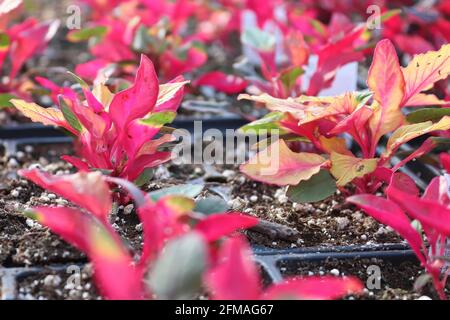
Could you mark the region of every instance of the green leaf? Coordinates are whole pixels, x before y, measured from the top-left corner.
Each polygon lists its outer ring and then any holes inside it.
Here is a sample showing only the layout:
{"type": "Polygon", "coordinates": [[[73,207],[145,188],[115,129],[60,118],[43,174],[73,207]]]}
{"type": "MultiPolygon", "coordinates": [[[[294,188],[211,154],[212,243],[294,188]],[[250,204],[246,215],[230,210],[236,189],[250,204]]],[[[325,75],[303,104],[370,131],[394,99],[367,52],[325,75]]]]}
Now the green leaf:
{"type": "Polygon", "coordinates": [[[14,104],[10,103],[10,100],[18,98],[15,96],[10,94],[4,93],[6,94],[0,94],[0,109],[4,108],[13,107],[13,105],[14,104]]]}
{"type": "Polygon", "coordinates": [[[437,122],[438,121],[445,116],[450,116],[450,108],[425,108],[423,109],[415,110],[407,115],[407,121],[414,124],[415,123],[419,123],[429,121],[437,122]]]}
{"type": "Polygon", "coordinates": [[[302,182],[296,186],[290,187],[287,192],[288,197],[293,201],[299,203],[308,203],[321,201],[329,197],[335,193],[337,189],[335,181],[329,172],[325,170],[321,170],[319,173],[311,177],[311,179],[302,182]]]}
{"type": "Polygon", "coordinates": [[[132,44],[133,51],[140,52],[146,52],[150,43],[150,36],[148,32],[148,30],[145,26],[141,25],[136,31],[135,37],[134,38],[132,44]]]}
{"type": "Polygon", "coordinates": [[[423,232],[423,228],[421,222],[417,220],[413,220],[411,223],[411,226],[420,234],[424,233],[423,232]]]}
{"type": "Polygon", "coordinates": [[[75,43],[84,41],[88,40],[93,37],[97,38],[101,38],[106,35],[107,31],[108,31],[107,27],[103,26],[96,26],[98,27],[87,28],[70,32],[68,36],[68,40],[75,43]]]}
{"type": "Polygon", "coordinates": [[[433,278],[432,277],[430,274],[426,273],[417,277],[414,283],[414,287],[413,285],[414,291],[418,292],[422,291],[425,286],[429,283],[431,283],[433,278]]]}
{"type": "Polygon", "coordinates": [[[372,98],[373,94],[371,91],[367,90],[363,91],[361,91],[357,93],[356,98],[359,106],[360,105],[366,105],[368,101],[372,98]]]}
{"type": "Polygon", "coordinates": [[[282,112],[271,112],[262,118],[244,126],[239,129],[240,132],[245,133],[254,133],[258,135],[262,133],[261,131],[266,130],[265,134],[270,133],[271,130],[280,130],[279,134],[282,135],[289,132],[281,128],[278,122],[283,119],[284,115],[282,112]]]}
{"type": "Polygon", "coordinates": [[[82,88],[82,89],[89,90],[90,90],[90,88],[88,84],[81,78],[75,74],[69,71],[66,72],[70,75],[71,75],[82,88]]]}
{"type": "Polygon", "coordinates": [[[158,299],[171,300],[190,299],[194,298],[196,294],[200,293],[202,287],[203,275],[207,268],[207,263],[208,251],[205,242],[199,234],[194,233],[191,233],[169,242],[164,249],[151,270],[147,276],[145,281],[151,292],[155,294],[158,299]]]}
{"type": "Polygon", "coordinates": [[[166,111],[168,112],[164,112],[152,113],[147,117],[139,121],[141,124],[146,125],[152,127],[161,127],[165,125],[166,124],[173,122],[176,116],[175,112],[166,111]]]}
{"type": "Polygon", "coordinates": [[[146,168],[141,174],[134,182],[134,183],[137,187],[141,187],[146,184],[153,178],[154,174],[154,169],[150,168],[146,168]]]}
{"type": "Polygon", "coordinates": [[[289,69],[282,73],[280,77],[280,79],[286,88],[290,91],[295,85],[298,78],[303,74],[304,74],[304,70],[300,67],[294,67],[289,69]]]}
{"type": "Polygon", "coordinates": [[[203,186],[201,185],[185,184],[187,185],[180,185],[162,189],[155,191],[151,192],[148,194],[151,198],[153,201],[157,201],[165,196],[174,195],[184,196],[189,198],[193,198],[200,194],[203,190],[203,186]]]}
{"type": "Polygon", "coordinates": [[[311,19],[310,22],[311,25],[319,34],[324,35],[326,34],[326,29],[324,25],[318,20],[314,19],[311,19]]]}
{"type": "Polygon", "coordinates": [[[222,199],[221,197],[216,196],[212,196],[207,198],[201,199],[200,200],[196,202],[196,205],[194,211],[208,215],[212,214],[221,213],[227,212],[229,208],[227,202],[222,199]]]}
{"type": "Polygon", "coordinates": [[[84,129],[78,119],[72,111],[62,96],[58,96],[59,101],[61,110],[65,119],[69,124],[72,128],[79,132],[80,132],[84,129]]]}
{"type": "Polygon", "coordinates": [[[380,17],[381,22],[385,22],[386,21],[392,17],[397,15],[401,13],[403,11],[400,9],[391,9],[393,10],[389,10],[382,14],[380,17]]]}
{"type": "Polygon", "coordinates": [[[241,40],[243,43],[261,51],[273,51],[275,48],[276,39],[273,35],[260,29],[256,28],[248,28],[243,34],[241,40]]]}
{"type": "Polygon", "coordinates": [[[0,52],[8,50],[9,47],[11,42],[9,37],[8,34],[4,33],[0,33],[0,52]]]}

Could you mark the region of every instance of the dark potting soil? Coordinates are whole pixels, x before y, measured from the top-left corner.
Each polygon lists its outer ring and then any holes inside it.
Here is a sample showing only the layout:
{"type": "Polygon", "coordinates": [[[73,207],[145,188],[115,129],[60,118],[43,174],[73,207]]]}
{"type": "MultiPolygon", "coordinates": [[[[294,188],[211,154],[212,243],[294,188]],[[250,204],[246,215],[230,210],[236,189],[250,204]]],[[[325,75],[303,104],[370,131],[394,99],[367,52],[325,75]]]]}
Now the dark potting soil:
{"type": "MultiPolygon", "coordinates": [[[[322,246],[334,246],[358,244],[398,243],[402,241],[390,228],[386,228],[353,207],[344,203],[344,197],[337,194],[333,197],[317,204],[298,204],[290,202],[285,194],[285,189],[266,185],[249,180],[233,166],[172,165],[168,164],[157,169],[154,180],[144,187],[147,192],[200,179],[206,183],[207,189],[201,196],[212,194],[208,190],[216,188],[229,204],[230,209],[253,215],[270,222],[266,227],[246,233],[253,244],[277,248],[288,248],[322,246]],[[282,231],[273,233],[273,229],[282,231]]],[[[0,161],[0,264],[23,265],[57,263],[85,260],[84,256],[42,227],[21,215],[24,209],[39,205],[68,205],[67,201],[43,190],[31,183],[17,176],[17,169],[40,165],[42,169],[57,174],[75,172],[72,167],[58,158],[62,154],[71,153],[71,145],[23,147],[14,157],[4,158],[0,161]]],[[[132,204],[121,208],[111,216],[111,222],[133,249],[139,250],[141,245],[141,228],[132,204]]]]}
{"type": "MultiPolygon", "coordinates": [[[[165,165],[156,170],[155,179],[143,188],[147,191],[155,190],[200,179],[205,180],[207,188],[201,196],[211,195],[214,188],[220,190],[232,209],[254,215],[273,223],[276,228],[286,228],[297,232],[284,232],[278,233],[283,239],[272,237],[271,233],[258,230],[246,233],[254,244],[263,244],[277,248],[371,243],[400,242],[399,238],[392,232],[350,206],[343,203],[343,195],[337,195],[321,203],[310,205],[293,204],[287,199],[283,188],[272,187],[248,180],[236,170],[234,166],[186,166],[165,165]]],[[[41,146],[32,148],[24,146],[22,154],[16,154],[14,158],[3,158],[0,162],[0,171],[2,187],[0,191],[0,266],[7,267],[34,266],[56,264],[82,264],[87,261],[84,255],[45,228],[23,216],[21,212],[26,208],[38,205],[70,205],[67,201],[15,176],[18,169],[39,165],[42,169],[57,174],[74,172],[73,168],[59,159],[60,153],[70,153],[71,146],[41,146]]],[[[64,271],[52,271],[47,269],[39,273],[26,276],[19,280],[19,293],[21,298],[52,299],[97,299],[98,295],[93,286],[88,268],[81,273],[82,285],[74,287],[67,282],[71,275],[64,271]]],[[[415,299],[423,294],[435,298],[432,290],[421,293],[414,293],[411,286],[421,271],[420,266],[409,262],[398,266],[379,262],[386,285],[379,291],[368,292],[363,298],[378,299],[400,298],[415,299]]],[[[111,222],[133,252],[140,253],[142,239],[142,228],[134,211],[134,205],[122,206],[111,215],[111,222]]],[[[340,274],[354,275],[366,282],[367,261],[330,262],[318,265],[305,263],[293,269],[281,266],[285,275],[305,275],[318,272],[327,273],[334,269],[338,270],[340,274]]]]}
{"type": "MultiPolygon", "coordinates": [[[[298,262],[280,263],[280,268],[283,276],[288,277],[294,276],[329,275],[354,276],[360,279],[366,286],[363,295],[358,297],[351,297],[358,299],[385,300],[412,300],[420,298],[425,299],[429,298],[434,299],[438,299],[438,295],[430,282],[416,291],[414,285],[418,277],[424,273],[423,269],[418,262],[414,261],[392,262],[374,258],[375,259],[348,259],[344,260],[330,259],[326,261],[316,262],[298,262]],[[381,279],[380,285],[376,287],[374,268],[379,268],[381,279]]],[[[450,297],[450,283],[448,283],[446,289],[447,296],[450,297]]]]}
{"type": "MultiPolygon", "coordinates": [[[[329,260],[327,261],[280,264],[280,269],[286,278],[293,276],[331,275],[354,276],[358,278],[367,286],[371,284],[376,286],[364,289],[364,293],[359,296],[350,296],[345,298],[352,300],[405,300],[428,299],[438,299],[436,292],[430,283],[419,289],[414,289],[414,284],[416,280],[423,272],[417,262],[407,261],[399,263],[388,262],[379,259],[329,260]],[[373,279],[369,279],[374,273],[368,273],[369,267],[379,267],[381,279],[379,287],[373,279]]],[[[21,277],[18,282],[18,293],[20,299],[63,300],[90,300],[101,299],[92,281],[92,273],[89,265],[81,268],[74,265],[58,271],[47,269],[37,273],[21,277]]],[[[450,285],[447,285],[446,292],[449,297],[450,285]]],[[[264,286],[269,286],[270,282],[264,282],[264,286]]]]}
{"type": "Polygon", "coordinates": [[[247,232],[248,237],[253,244],[274,248],[291,248],[304,247],[360,245],[395,243],[403,243],[402,239],[390,228],[382,225],[353,206],[345,202],[345,196],[339,193],[321,202],[310,204],[293,203],[286,195],[286,188],[275,187],[250,180],[240,173],[237,167],[228,165],[196,167],[188,166],[173,166],[169,167],[172,176],[183,181],[195,179],[194,173],[198,170],[198,175],[210,186],[219,188],[227,201],[231,210],[239,211],[262,219],[268,223],[266,227],[247,232]]]}
{"type": "Polygon", "coordinates": [[[76,265],[72,265],[57,271],[44,268],[41,272],[21,277],[17,284],[18,298],[24,300],[100,300],[101,298],[97,291],[92,279],[92,271],[89,265],[84,267],[80,267],[76,265]]]}
{"type": "MultiPolygon", "coordinates": [[[[60,154],[71,154],[71,145],[61,145],[56,146],[44,145],[40,146],[26,146],[12,157],[0,157],[0,266],[13,267],[55,264],[61,264],[86,261],[86,256],[44,227],[23,215],[25,210],[38,206],[71,206],[68,201],[56,195],[46,191],[18,175],[20,169],[38,167],[53,174],[66,174],[76,172],[72,166],[63,161],[59,160],[60,154]]],[[[142,226],[135,212],[134,206],[131,202],[129,205],[119,207],[116,211],[111,213],[110,220],[113,226],[133,252],[140,252],[142,239],[142,226]]],[[[154,175],[159,178],[145,186],[144,190],[150,191],[181,184],[187,182],[176,177],[172,177],[166,167],[161,167],[154,175]]],[[[192,170],[190,177],[197,178],[199,170],[192,170]]],[[[207,196],[206,190],[202,195],[207,196]]],[[[188,173],[183,173],[184,178],[188,173]]]]}
{"type": "Polygon", "coordinates": [[[287,226],[297,231],[293,236],[289,236],[284,239],[271,239],[250,231],[249,236],[253,243],[275,248],[329,246],[339,246],[363,244],[399,243],[403,241],[391,229],[384,226],[349,204],[345,203],[345,196],[339,193],[319,203],[305,204],[293,203],[286,197],[286,188],[279,188],[248,180],[242,174],[238,174],[230,183],[232,190],[231,204],[233,208],[258,217],[265,220],[287,226]]]}

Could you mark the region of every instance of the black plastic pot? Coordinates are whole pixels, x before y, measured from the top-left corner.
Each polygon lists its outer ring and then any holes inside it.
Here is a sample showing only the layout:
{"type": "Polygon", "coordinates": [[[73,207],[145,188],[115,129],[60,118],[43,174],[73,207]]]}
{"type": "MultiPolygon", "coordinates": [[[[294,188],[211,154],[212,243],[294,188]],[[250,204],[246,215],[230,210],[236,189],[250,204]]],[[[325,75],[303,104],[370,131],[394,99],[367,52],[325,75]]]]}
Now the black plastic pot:
{"type": "Polygon", "coordinates": [[[417,260],[412,250],[383,250],[387,248],[380,251],[373,248],[367,251],[367,248],[361,248],[359,252],[356,247],[348,247],[339,252],[318,252],[318,253],[303,251],[289,251],[280,251],[274,254],[269,251],[261,252],[255,256],[257,263],[262,267],[264,275],[269,278],[270,282],[275,283],[281,282],[287,276],[284,276],[282,270],[291,268],[293,269],[300,263],[309,263],[319,265],[331,260],[341,260],[352,261],[362,259],[375,259],[390,262],[395,264],[407,261],[412,261],[416,262],[417,260]]]}
{"type": "MultiPolygon", "coordinates": [[[[307,251],[313,249],[299,249],[291,252],[254,249],[255,253],[255,260],[260,267],[266,284],[282,282],[285,277],[283,274],[283,269],[295,268],[300,263],[307,263],[316,265],[320,265],[332,260],[338,260],[355,261],[361,259],[375,259],[395,264],[399,264],[406,261],[417,262],[414,254],[411,250],[383,250],[378,250],[374,247],[368,251],[362,247],[342,247],[339,252],[325,252],[323,248],[318,248],[317,252],[307,251]]],[[[77,265],[82,269],[83,265],[76,264],[66,265],[54,265],[43,267],[19,268],[0,268],[1,294],[0,300],[14,300],[19,299],[18,284],[22,279],[48,271],[67,272],[68,268],[77,265]]]]}
{"type": "Polygon", "coordinates": [[[18,282],[22,279],[34,275],[38,274],[46,270],[55,271],[65,271],[70,266],[72,266],[76,264],[70,265],[54,265],[43,267],[29,267],[7,268],[0,268],[0,273],[1,293],[0,300],[18,300],[18,282]]]}

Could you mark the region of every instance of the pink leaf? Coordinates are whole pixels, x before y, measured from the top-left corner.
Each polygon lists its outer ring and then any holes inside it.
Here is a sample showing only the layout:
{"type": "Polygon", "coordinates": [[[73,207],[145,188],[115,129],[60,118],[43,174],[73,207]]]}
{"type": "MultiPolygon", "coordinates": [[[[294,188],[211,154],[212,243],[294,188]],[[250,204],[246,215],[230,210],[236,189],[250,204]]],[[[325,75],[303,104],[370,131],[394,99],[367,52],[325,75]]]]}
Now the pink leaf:
{"type": "Polygon", "coordinates": [[[64,155],[66,156],[61,156],[61,159],[69,163],[79,170],[80,171],[89,172],[90,170],[89,166],[87,163],[80,159],[75,157],[64,155]]]}
{"type": "Polygon", "coordinates": [[[394,201],[414,219],[419,220],[423,225],[428,226],[436,230],[449,236],[450,234],[450,209],[439,203],[428,199],[430,198],[421,199],[399,190],[392,188],[388,194],[389,198],[394,201]]]}
{"type": "Polygon", "coordinates": [[[359,294],[363,292],[364,286],[362,282],[358,279],[353,277],[338,278],[338,277],[327,276],[325,277],[296,278],[288,280],[280,284],[274,285],[268,289],[264,295],[264,299],[270,300],[279,299],[288,299],[317,300],[330,300],[342,298],[351,294],[359,294]]]}
{"type": "Polygon", "coordinates": [[[133,86],[115,95],[110,106],[110,115],[114,123],[120,130],[124,130],[125,126],[132,121],[142,117],[152,111],[155,106],[158,97],[159,87],[158,79],[152,61],[144,55],[142,55],[140,66],[137,72],[135,82],[133,86]]]}
{"type": "Polygon", "coordinates": [[[247,229],[255,226],[259,223],[258,219],[238,213],[229,213],[225,214],[214,214],[209,216],[205,219],[200,222],[196,225],[195,230],[201,233],[205,237],[207,241],[211,242],[216,241],[223,237],[228,236],[237,231],[247,229]]]}
{"type": "Polygon", "coordinates": [[[442,153],[440,154],[440,158],[443,168],[448,172],[446,173],[450,174],[450,154],[446,153],[442,153]]]}
{"type": "Polygon", "coordinates": [[[111,228],[107,228],[102,224],[91,217],[79,211],[69,208],[58,208],[40,207],[33,210],[29,215],[36,220],[49,228],[70,243],[76,246],[87,254],[92,262],[94,267],[94,277],[98,287],[102,294],[105,298],[114,300],[125,299],[143,299],[143,294],[142,285],[139,273],[134,268],[132,259],[123,245],[120,239],[111,228]]]}
{"type": "Polygon", "coordinates": [[[104,68],[108,65],[108,62],[102,59],[97,59],[86,62],[87,63],[78,64],[75,69],[75,73],[79,76],[84,79],[94,80],[97,76],[99,71],[104,68]]]}
{"type": "Polygon", "coordinates": [[[35,169],[33,170],[25,170],[19,171],[20,175],[32,181],[47,191],[56,193],[74,203],[82,208],[84,208],[96,216],[101,222],[106,222],[112,207],[112,202],[108,186],[100,173],[89,173],[81,172],[76,174],[64,176],[53,176],[47,173],[35,169]]]}
{"type": "Polygon", "coordinates": [[[390,41],[386,39],[379,42],[376,47],[372,64],[370,68],[367,83],[369,87],[374,93],[374,99],[380,106],[372,117],[370,125],[372,133],[371,151],[375,150],[376,145],[381,137],[385,134],[398,128],[401,124],[403,120],[400,110],[400,106],[405,92],[405,82],[399,61],[394,47],[390,41]]]}
{"type": "Polygon", "coordinates": [[[428,186],[423,195],[422,199],[436,202],[450,209],[450,194],[449,181],[446,176],[441,176],[439,177],[435,177],[428,186]]]}
{"type": "Polygon", "coordinates": [[[195,86],[206,86],[213,87],[215,90],[229,94],[236,94],[241,92],[245,90],[247,86],[247,82],[241,78],[233,75],[228,75],[222,72],[218,71],[213,71],[204,74],[197,79],[194,83],[195,86]]]}
{"type": "Polygon", "coordinates": [[[419,190],[416,185],[415,181],[410,177],[403,173],[399,172],[393,174],[389,185],[386,191],[387,194],[389,194],[389,190],[393,189],[391,188],[401,189],[411,195],[418,196],[419,194],[419,190]]]}
{"type": "Polygon", "coordinates": [[[212,292],[212,298],[216,300],[255,300],[260,298],[261,292],[261,282],[256,265],[253,261],[251,251],[244,239],[237,237],[228,240],[222,247],[220,251],[219,261],[219,265],[214,268],[207,277],[207,282],[212,292]]]}
{"type": "MultiPolygon", "coordinates": [[[[36,53],[44,49],[48,42],[53,36],[60,23],[56,21],[52,23],[44,23],[40,24],[34,23],[25,29],[21,30],[21,32],[14,35],[14,44],[11,48],[10,53],[12,64],[10,75],[10,79],[14,79],[24,63],[36,53]]],[[[32,19],[27,21],[32,21],[32,19]]],[[[25,24],[27,24],[26,20],[25,24]]]]}
{"type": "Polygon", "coordinates": [[[358,195],[348,198],[347,201],[356,205],[364,210],[368,214],[381,223],[389,226],[392,228],[405,239],[407,240],[421,262],[425,265],[425,259],[421,251],[422,239],[416,230],[411,226],[411,222],[398,205],[392,201],[369,194],[358,195]]]}

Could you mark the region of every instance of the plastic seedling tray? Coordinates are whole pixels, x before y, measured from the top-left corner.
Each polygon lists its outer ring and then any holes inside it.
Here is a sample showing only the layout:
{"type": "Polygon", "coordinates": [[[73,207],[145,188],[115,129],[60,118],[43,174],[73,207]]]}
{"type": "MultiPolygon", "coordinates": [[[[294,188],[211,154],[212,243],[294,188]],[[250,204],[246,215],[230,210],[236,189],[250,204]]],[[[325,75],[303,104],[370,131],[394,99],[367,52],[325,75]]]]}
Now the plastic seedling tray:
{"type": "Polygon", "coordinates": [[[294,269],[299,263],[308,263],[318,265],[324,264],[330,260],[341,260],[351,261],[363,259],[375,259],[390,262],[396,264],[407,261],[412,261],[416,262],[417,260],[412,250],[384,250],[380,251],[374,250],[369,251],[360,251],[352,252],[348,251],[336,252],[328,252],[310,253],[306,252],[270,254],[266,253],[256,255],[256,262],[262,267],[264,274],[268,277],[271,282],[276,283],[281,282],[285,277],[283,274],[283,269],[294,269]]]}
{"type": "MultiPolygon", "coordinates": [[[[395,264],[399,264],[406,261],[416,262],[417,261],[412,250],[378,250],[362,251],[350,251],[350,247],[343,247],[341,252],[321,252],[322,249],[315,253],[304,250],[297,250],[291,253],[281,252],[275,254],[271,252],[255,249],[255,260],[260,267],[266,284],[282,282],[285,277],[283,274],[283,269],[295,269],[298,264],[305,263],[313,265],[319,265],[324,264],[329,260],[352,261],[363,259],[375,259],[395,264]]],[[[51,271],[62,272],[75,265],[75,264],[66,264],[64,265],[53,265],[42,267],[0,268],[1,294],[1,300],[15,300],[19,299],[18,285],[21,280],[27,277],[39,274],[45,271],[51,271]]],[[[77,264],[80,268],[84,265],[77,264]]]]}
{"type": "MultiPolygon", "coordinates": [[[[360,245],[325,247],[310,247],[290,249],[275,249],[259,246],[253,248],[256,255],[256,260],[262,268],[262,272],[270,282],[278,282],[282,280],[283,276],[280,268],[302,262],[313,262],[319,264],[329,259],[358,259],[373,258],[392,261],[400,261],[414,259],[414,255],[407,244],[373,244],[369,245],[360,245]]],[[[38,145],[46,145],[51,144],[58,145],[71,143],[72,139],[61,131],[53,128],[34,124],[21,125],[23,126],[4,128],[0,130],[0,144],[4,145],[8,154],[16,152],[18,147],[29,144],[38,145]]],[[[51,265],[46,267],[10,268],[0,268],[1,290],[1,299],[18,299],[17,284],[22,278],[39,273],[48,269],[56,271],[65,270],[68,265],[51,265]]],[[[428,165],[415,161],[408,164],[403,170],[414,178],[419,186],[423,189],[432,178],[439,174],[438,170],[428,165]]],[[[237,129],[246,123],[246,120],[236,117],[231,118],[211,119],[203,120],[202,130],[217,129],[225,133],[227,129],[237,129]]],[[[193,121],[186,120],[174,121],[173,127],[189,130],[192,134],[194,127],[193,121]]],[[[213,193],[217,193],[213,187],[210,188],[213,193]]],[[[400,159],[393,159],[394,163],[400,159]]],[[[403,150],[408,151],[408,146],[403,150]]]]}
{"type": "MultiPolygon", "coordinates": [[[[195,122],[197,121],[202,123],[202,130],[205,131],[209,129],[217,129],[225,133],[227,129],[231,129],[235,130],[248,123],[248,121],[238,116],[223,116],[219,117],[213,117],[204,119],[196,118],[188,119],[188,118],[176,120],[168,126],[178,129],[184,129],[193,132],[195,122]]],[[[28,124],[23,124],[11,126],[6,126],[0,129],[0,140],[18,139],[22,139],[36,137],[66,137],[63,131],[57,129],[52,127],[33,123],[26,123],[28,124]]]]}
{"type": "Polygon", "coordinates": [[[0,276],[1,300],[18,300],[18,282],[22,279],[43,272],[44,270],[57,271],[64,271],[71,267],[75,265],[82,267],[82,265],[76,264],[72,264],[68,265],[52,265],[44,267],[27,267],[5,268],[0,268],[0,276]]]}

